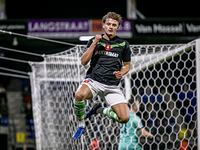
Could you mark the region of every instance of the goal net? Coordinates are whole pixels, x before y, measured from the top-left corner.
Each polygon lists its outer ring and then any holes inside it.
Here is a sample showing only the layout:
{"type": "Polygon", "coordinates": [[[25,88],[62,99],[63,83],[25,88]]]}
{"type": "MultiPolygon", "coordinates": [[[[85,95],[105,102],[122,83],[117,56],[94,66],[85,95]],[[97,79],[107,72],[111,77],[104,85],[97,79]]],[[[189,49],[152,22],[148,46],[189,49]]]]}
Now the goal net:
{"type": "MultiPolygon", "coordinates": [[[[131,45],[132,55],[131,68],[128,74],[121,80],[120,87],[124,93],[127,99],[133,98],[140,100],[140,109],[137,114],[141,119],[145,128],[154,135],[160,137],[162,141],[156,142],[140,136],[138,144],[142,145],[143,150],[156,149],[178,149],[185,142],[191,149],[195,147],[198,139],[197,125],[197,104],[199,80],[197,77],[198,70],[197,66],[200,60],[196,58],[200,50],[197,40],[186,44],[152,45],[131,45]]],[[[86,121],[87,132],[82,136],[80,140],[72,140],[72,136],[77,129],[77,119],[74,111],[73,102],[77,88],[84,79],[88,66],[82,66],[79,59],[86,50],[86,45],[80,45],[60,53],[44,56],[44,61],[40,62],[30,62],[32,70],[30,74],[32,91],[32,102],[36,139],[36,144],[37,150],[87,150],[92,148],[91,142],[97,138],[100,150],[117,150],[118,146],[120,131],[119,123],[113,121],[102,115],[98,115],[86,121]]],[[[107,104],[98,97],[92,101],[86,101],[87,109],[91,108],[95,101],[99,101],[107,108],[107,104]]]]}

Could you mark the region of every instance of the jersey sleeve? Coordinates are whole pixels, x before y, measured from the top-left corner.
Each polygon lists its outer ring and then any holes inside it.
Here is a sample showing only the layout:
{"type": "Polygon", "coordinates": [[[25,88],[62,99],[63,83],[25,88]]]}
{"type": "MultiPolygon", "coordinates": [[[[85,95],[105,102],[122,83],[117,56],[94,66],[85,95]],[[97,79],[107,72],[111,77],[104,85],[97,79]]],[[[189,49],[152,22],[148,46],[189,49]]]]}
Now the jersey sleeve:
{"type": "Polygon", "coordinates": [[[131,52],[130,47],[128,42],[126,41],[125,49],[123,53],[123,62],[127,62],[131,61],[131,52]]]}

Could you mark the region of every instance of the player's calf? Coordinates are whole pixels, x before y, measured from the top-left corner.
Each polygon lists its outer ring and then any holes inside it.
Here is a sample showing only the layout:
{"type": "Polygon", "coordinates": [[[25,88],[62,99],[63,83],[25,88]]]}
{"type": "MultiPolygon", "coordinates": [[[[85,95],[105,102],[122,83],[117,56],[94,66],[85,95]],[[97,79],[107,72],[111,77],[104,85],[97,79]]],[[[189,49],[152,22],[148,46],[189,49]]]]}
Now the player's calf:
{"type": "Polygon", "coordinates": [[[129,120],[130,116],[129,115],[129,111],[128,107],[126,103],[121,103],[117,104],[113,106],[112,107],[112,108],[116,114],[119,119],[119,122],[122,123],[127,123],[129,120]]]}

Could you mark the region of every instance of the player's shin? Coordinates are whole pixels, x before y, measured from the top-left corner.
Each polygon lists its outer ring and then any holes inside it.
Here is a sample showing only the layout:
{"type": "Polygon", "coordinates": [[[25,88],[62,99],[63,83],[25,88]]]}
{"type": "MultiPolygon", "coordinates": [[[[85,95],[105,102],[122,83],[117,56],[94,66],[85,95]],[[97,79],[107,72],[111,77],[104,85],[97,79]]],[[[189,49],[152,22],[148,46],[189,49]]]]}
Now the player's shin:
{"type": "Polygon", "coordinates": [[[74,105],[75,113],[79,122],[79,127],[82,127],[80,126],[85,127],[85,122],[84,117],[85,119],[85,111],[86,109],[85,105],[85,101],[77,102],[75,99],[74,101],[74,105]]]}

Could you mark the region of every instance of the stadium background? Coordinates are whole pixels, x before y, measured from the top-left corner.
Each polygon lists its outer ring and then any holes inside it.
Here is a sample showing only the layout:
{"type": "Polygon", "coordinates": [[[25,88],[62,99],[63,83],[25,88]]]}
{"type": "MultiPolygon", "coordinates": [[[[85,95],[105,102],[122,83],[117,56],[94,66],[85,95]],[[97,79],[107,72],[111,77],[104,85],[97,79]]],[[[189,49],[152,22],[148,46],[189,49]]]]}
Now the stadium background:
{"type": "MultiPolygon", "coordinates": [[[[115,0],[108,1],[104,0],[96,2],[90,0],[86,1],[41,1],[37,0],[33,1],[24,1],[26,0],[16,1],[6,0],[5,9],[6,18],[0,20],[0,29],[27,35],[31,33],[29,23],[39,23],[47,21],[55,22],[66,21],[71,25],[69,21],[74,21],[74,23],[79,23],[84,20],[90,23],[92,22],[93,26],[90,24],[93,30],[89,33],[95,35],[96,31],[102,31],[99,28],[99,20],[109,11],[113,11],[121,14],[124,19],[131,24],[130,28],[123,32],[129,34],[123,34],[125,39],[129,41],[130,44],[148,44],[187,43],[199,37],[200,33],[200,15],[198,12],[198,5],[196,1],[176,2],[170,0],[162,2],[156,0],[147,2],[143,0],[137,1],[137,8],[145,17],[145,19],[129,19],[127,16],[127,5],[126,1],[113,1],[115,0]],[[154,31],[155,24],[162,27],[173,26],[175,30],[166,31],[160,30],[154,31]]],[[[4,111],[1,111],[1,126],[0,125],[1,138],[6,144],[1,143],[5,149],[10,149],[26,147],[29,149],[34,149],[34,135],[31,120],[31,113],[29,109],[29,103],[25,103],[29,101],[30,93],[30,87],[27,92],[26,87],[30,86],[29,80],[20,78],[15,78],[10,76],[0,75],[1,89],[1,105],[4,100],[7,104],[7,106],[3,107],[4,111]],[[25,142],[23,142],[23,136],[26,131],[17,133],[17,123],[13,122],[15,115],[9,114],[9,106],[7,102],[9,101],[3,89],[7,91],[17,91],[23,93],[21,99],[23,106],[12,106],[13,108],[17,109],[20,107],[20,113],[24,113],[26,120],[24,121],[29,121],[25,126],[28,131],[25,142]],[[14,127],[15,131],[12,131],[14,127]]],[[[13,48],[28,52],[32,52],[40,54],[49,54],[65,50],[71,46],[37,40],[5,34],[0,34],[0,41],[1,47],[13,48]]],[[[5,60],[6,59],[0,59],[0,67],[8,68],[26,72],[31,71],[29,65],[5,60]]],[[[17,59],[36,61],[40,61],[41,57],[35,57],[21,54],[0,49],[0,56],[17,59]]],[[[55,37],[52,38],[59,41],[74,43],[72,44],[86,44],[86,42],[80,41],[78,37],[69,37],[65,38],[55,37]]],[[[1,69],[1,73],[9,73],[11,72],[1,69]]],[[[81,35],[81,33],[77,30],[72,32],[81,35]]]]}

